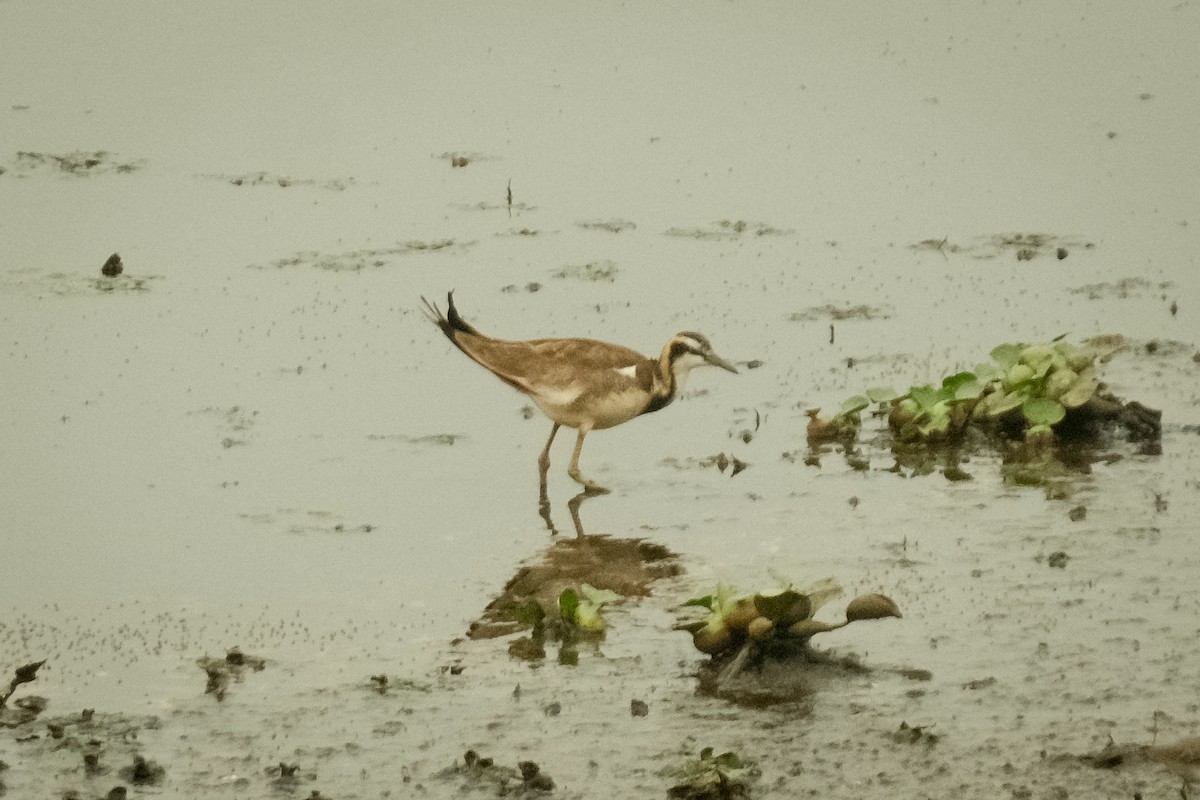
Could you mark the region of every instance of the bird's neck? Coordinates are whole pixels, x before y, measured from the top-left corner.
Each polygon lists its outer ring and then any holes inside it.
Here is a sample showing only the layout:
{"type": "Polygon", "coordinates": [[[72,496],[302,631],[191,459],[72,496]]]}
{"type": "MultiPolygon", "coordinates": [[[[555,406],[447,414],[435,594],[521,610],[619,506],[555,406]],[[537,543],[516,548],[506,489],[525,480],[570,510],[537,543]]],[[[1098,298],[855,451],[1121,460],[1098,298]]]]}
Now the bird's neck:
{"type": "Polygon", "coordinates": [[[651,399],[643,413],[650,413],[658,410],[668,405],[677,397],[678,383],[673,366],[673,359],[670,343],[663,350],[658,360],[653,364],[654,374],[650,392],[651,399]]]}

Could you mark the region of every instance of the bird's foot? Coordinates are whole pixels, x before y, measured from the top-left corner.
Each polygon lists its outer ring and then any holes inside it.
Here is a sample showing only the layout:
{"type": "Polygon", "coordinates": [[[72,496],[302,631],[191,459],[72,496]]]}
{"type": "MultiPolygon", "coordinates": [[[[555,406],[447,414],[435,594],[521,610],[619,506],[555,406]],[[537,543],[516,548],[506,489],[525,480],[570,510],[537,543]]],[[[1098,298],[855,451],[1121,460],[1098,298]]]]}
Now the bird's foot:
{"type": "Polygon", "coordinates": [[[597,484],[583,476],[581,472],[577,469],[569,469],[568,473],[570,477],[583,486],[585,494],[590,495],[609,494],[611,490],[597,484]]]}

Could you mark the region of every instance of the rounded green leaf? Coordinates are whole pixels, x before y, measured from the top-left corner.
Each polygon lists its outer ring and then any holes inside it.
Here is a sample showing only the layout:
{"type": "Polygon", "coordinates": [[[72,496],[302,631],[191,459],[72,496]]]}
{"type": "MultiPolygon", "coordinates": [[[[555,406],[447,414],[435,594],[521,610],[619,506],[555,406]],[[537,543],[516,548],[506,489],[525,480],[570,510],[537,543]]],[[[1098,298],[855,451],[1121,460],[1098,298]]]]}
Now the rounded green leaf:
{"type": "Polygon", "coordinates": [[[978,399],[982,394],[985,386],[975,379],[958,384],[955,388],[954,393],[954,399],[957,401],[962,401],[978,399]]]}
{"type": "Polygon", "coordinates": [[[1010,390],[1014,389],[1032,380],[1035,374],[1033,369],[1029,366],[1025,364],[1016,364],[1008,369],[1004,379],[1005,387],[1010,390]]]}
{"type": "Polygon", "coordinates": [[[855,395],[844,401],[838,415],[847,415],[856,414],[869,406],[871,401],[865,395],[855,395]]]}
{"type": "Polygon", "coordinates": [[[965,371],[943,378],[942,387],[952,393],[956,393],[961,386],[973,383],[977,383],[977,377],[974,372],[965,371]]]}
{"type": "Polygon", "coordinates": [[[876,403],[888,402],[898,397],[898,393],[893,389],[889,387],[876,387],[867,390],[866,395],[871,402],[876,403]]]}
{"type": "Polygon", "coordinates": [[[1065,416],[1065,409],[1058,401],[1042,397],[1026,399],[1021,407],[1023,413],[1027,420],[1036,426],[1053,426],[1062,420],[1065,416]]]}
{"type": "Polygon", "coordinates": [[[1020,362],[1036,368],[1053,357],[1055,351],[1052,347],[1042,344],[1031,345],[1023,349],[1019,357],[1020,362]]]}
{"type": "Polygon", "coordinates": [[[990,354],[993,359],[1002,366],[1006,371],[1017,363],[1023,349],[1023,345],[1017,344],[1001,344],[994,348],[990,354]]]}
{"type": "Polygon", "coordinates": [[[994,392],[987,396],[986,416],[994,418],[1020,407],[1029,395],[1027,391],[1018,390],[1010,393],[994,392]]]}
{"type": "Polygon", "coordinates": [[[1082,405],[1092,398],[1099,386],[1099,382],[1093,377],[1090,369],[1085,371],[1071,387],[1058,398],[1059,403],[1068,408],[1076,408],[1082,405]]]}

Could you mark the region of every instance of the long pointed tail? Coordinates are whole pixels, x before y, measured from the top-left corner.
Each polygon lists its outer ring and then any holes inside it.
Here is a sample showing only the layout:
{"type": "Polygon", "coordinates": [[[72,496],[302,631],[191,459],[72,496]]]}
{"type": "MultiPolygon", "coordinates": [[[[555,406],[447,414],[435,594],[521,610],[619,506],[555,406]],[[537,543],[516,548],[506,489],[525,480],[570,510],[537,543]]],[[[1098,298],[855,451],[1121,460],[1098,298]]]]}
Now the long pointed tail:
{"type": "Polygon", "coordinates": [[[453,289],[447,293],[448,307],[445,316],[437,306],[422,296],[421,300],[424,306],[425,315],[442,330],[448,339],[455,343],[455,332],[461,332],[476,335],[482,335],[479,331],[464,320],[458,312],[453,302],[453,289]]]}

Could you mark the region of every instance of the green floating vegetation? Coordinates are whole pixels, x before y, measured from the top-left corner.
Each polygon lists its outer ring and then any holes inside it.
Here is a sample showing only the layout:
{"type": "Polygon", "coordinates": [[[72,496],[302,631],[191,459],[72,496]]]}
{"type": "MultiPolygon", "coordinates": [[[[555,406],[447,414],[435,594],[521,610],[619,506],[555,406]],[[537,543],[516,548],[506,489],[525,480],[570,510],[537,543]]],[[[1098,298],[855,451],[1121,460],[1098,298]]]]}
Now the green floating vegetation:
{"type": "Polygon", "coordinates": [[[1071,411],[1085,406],[1095,396],[1101,385],[1096,375],[1096,361],[1100,353],[1093,347],[1072,345],[1061,336],[1045,344],[1004,343],[992,349],[991,361],[980,364],[972,371],[964,371],[943,378],[940,385],[916,385],[901,395],[888,388],[876,388],[847,399],[837,414],[826,420],[818,418],[819,410],[809,412],[809,444],[839,439],[856,433],[861,423],[861,412],[874,403],[886,403],[889,426],[900,441],[935,440],[958,435],[971,423],[1000,422],[1019,429],[1027,440],[1053,436],[1053,429],[1067,418],[1071,411]]]}
{"type": "Polygon", "coordinates": [[[748,797],[751,785],[759,776],[759,772],[753,764],[748,763],[731,750],[716,755],[713,747],[705,747],[699,752],[698,757],[689,758],[676,765],[665,768],[661,774],[677,782],[668,790],[668,797],[693,800],[748,797]]]}
{"type": "Polygon", "coordinates": [[[560,642],[558,657],[560,663],[575,665],[578,660],[577,646],[581,643],[597,644],[604,637],[607,625],[602,613],[604,605],[623,599],[621,594],[605,589],[598,589],[584,582],[578,589],[567,587],[557,597],[558,614],[549,614],[535,599],[510,607],[507,612],[518,624],[532,627],[530,635],[516,640],[510,645],[509,653],[524,660],[535,661],[545,658],[545,644],[547,640],[560,642]]]}
{"type": "Polygon", "coordinates": [[[780,591],[741,595],[734,587],[719,583],[713,593],[687,601],[684,607],[701,607],[709,612],[702,620],[680,624],[677,628],[692,633],[694,646],[706,654],[720,656],[752,642],[761,643],[772,641],[803,643],[816,634],[835,630],[857,621],[903,616],[894,601],[882,594],[870,594],[857,597],[847,605],[845,621],[837,623],[824,623],[813,618],[817,611],[831,600],[844,594],[842,588],[833,578],[825,578],[799,590],[789,586],[780,591]]]}

